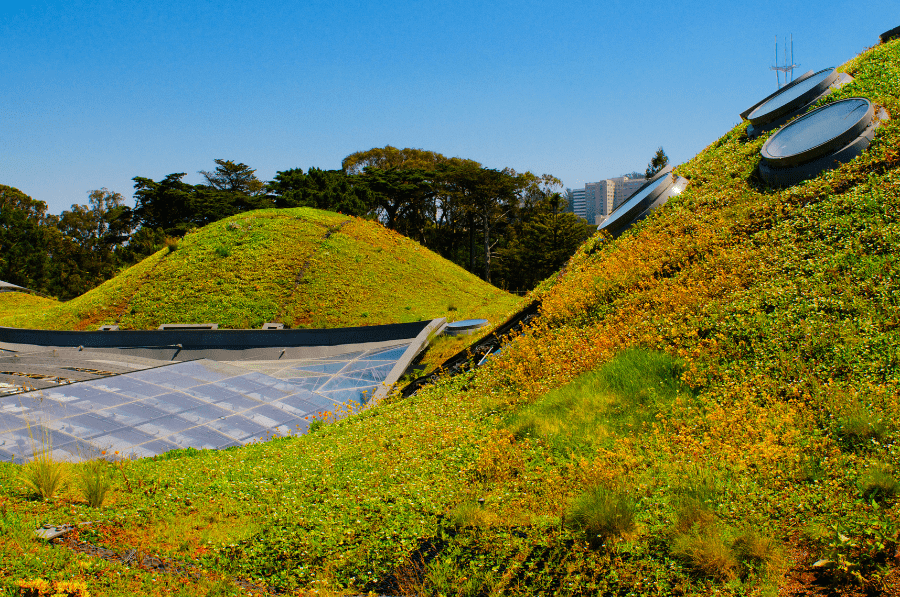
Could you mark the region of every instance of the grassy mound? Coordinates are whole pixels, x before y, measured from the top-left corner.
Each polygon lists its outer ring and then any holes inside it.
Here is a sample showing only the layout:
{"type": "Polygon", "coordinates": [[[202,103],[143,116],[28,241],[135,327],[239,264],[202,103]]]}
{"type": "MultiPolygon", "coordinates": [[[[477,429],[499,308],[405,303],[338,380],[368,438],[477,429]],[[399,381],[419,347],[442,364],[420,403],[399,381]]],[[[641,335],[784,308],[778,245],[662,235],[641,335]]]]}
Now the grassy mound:
{"type": "MultiPolygon", "coordinates": [[[[564,271],[539,287],[544,312],[525,332],[479,370],[440,382],[405,400],[398,398],[309,435],[234,450],[121,462],[104,508],[84,504],[75,486],[64,488],[55,504],[38,501],[18,479],[27,470],[0,463],[0,490],[8,505],[0,522],[0,586],[9,595],[82,582],[95,595],[236,593],[239,578],[266,584],[276,593],[442,595],[898,595],[898,457],[900,397],[900,119],[883,125],[869,151],[832,172],[785,190],[766,189],[755,174],[762,139],[749,142],[740,124],[677,171],[691,180],[690,187],[640,226],[613,242],[596,237],[583,246],[564,271]],[[193,561],[209,570],[200,580],[160,575],[130,564],[74,557],[70,550],[39,545],[24,534],[38,522],[92,521],[76,535],[97,545],[193,561]]],[[[841,68],[857,79],[830,99],[863,94],[900,116],[900,40],[873,48],[841,68]]]]}
{"type": "Polygon", "coordinates": [[[14,292],[5,292],[0,294],[0,320],[10,317],[15,317],[21,314],[46,310],[61,304],[57,301],[28,293],[14,292]]]}
{"type": "Polygon", "coordinates": [[[228,328],[257,328],[266,322],[282,322],[291,327],[330,328],[416,321],[446,316],[451,320],[479,317],[497,322],[521,301],[517,297],[503,292],[412,241],[371,221],[313,209],[297,209],[252,211],[213,224],[196,231],[80,297],[58,305],[43,304],[7,306],[5,295],[0,296],[0,325],[52,329],[95,329],[101,325],[117,323],[122,329],[151,329],[162,323],[212,322],[228,328]]]}

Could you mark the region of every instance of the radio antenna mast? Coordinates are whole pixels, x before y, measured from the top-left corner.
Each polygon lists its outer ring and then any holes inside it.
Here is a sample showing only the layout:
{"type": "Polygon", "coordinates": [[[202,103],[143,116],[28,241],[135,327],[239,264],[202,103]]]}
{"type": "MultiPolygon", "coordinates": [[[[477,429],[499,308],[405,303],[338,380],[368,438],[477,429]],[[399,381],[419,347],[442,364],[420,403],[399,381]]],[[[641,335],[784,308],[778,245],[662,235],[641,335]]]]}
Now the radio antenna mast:
{"type": "Polygon", "coordinates": [[[777,34],[775,41],[775,65],[769,68],[776,71],[776,78],[779,89],[793,80],[793,69],[800,64],[793,64],[793,41],[791,33],[790,46],[790,52],[788,56],[788,44],[785,40],[784,56],[785,64],[778,67],[777,34]],[[784,73],[784,84],[781,83],[780,73],[784,73]]]}

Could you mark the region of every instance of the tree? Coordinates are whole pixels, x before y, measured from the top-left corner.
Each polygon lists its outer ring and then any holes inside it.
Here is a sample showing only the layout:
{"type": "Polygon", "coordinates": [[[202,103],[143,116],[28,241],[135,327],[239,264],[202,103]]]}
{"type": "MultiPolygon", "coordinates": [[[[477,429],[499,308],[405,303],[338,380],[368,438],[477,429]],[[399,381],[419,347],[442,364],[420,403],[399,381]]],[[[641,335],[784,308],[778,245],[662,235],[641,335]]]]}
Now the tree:
{"type": "Polygon", "coordinates": [[[255,175],[255,170],[244,164],[222,159],[213,160],[218,166],[214,172],[200,170],[199,174],[203,175],[207,182],[208,186],[217,190],[252,196],[257,196],[264,193],[265,185],[255,175]]]}
{"type": "Polygon", "coordinates": [[[363,173],[366,167],[383,170],[396,169],[400,170],[417,169],[428,171],[434,171],[439,164],[457,164],[465,162],[472,163],[476,162],[457,158],[448,158],[438,152],[409,148],[399,149],[389,145],[382,148],[373,148],[367,151],[361,151],[348,155],[342,162],[342,169],[349,175],[355,175],[363,173]]]}
{"type": "Polygon", "coordinates": [[[369,166],[365,168],[361,180],[371,193],[372,205],[378,215],[387,227],[422,242],[425,230],[436,219],[434,199],[437,192],[434,183],[434,173],[419,169],[399,169],[395,168],[381,169],[369,166]]]}
{"type": "Polygon", "coordinates": [[[36,290],[46,290],[49,255],[47,250],[51,243],[55,229],[56,216],[46,214],[47,208],[46,203],[34,199],[15,188],[0,184],[0,280],[36,290]]]}
{"type": "Polygon", "coordinates": [[[511,169],[506,168],[502,170],[482,168],[466,164],[448,169],[445,174],[446,184],[453,194],[457,196],[457,201],[464,212],[468,223],[469,245],[469,270],[474,273],[475,238],[473,234],[477,223],[481,226],[483,257],[483,280],[491,282],[491,261],[493,249],[498,240],[497,227],[514,220],[520,205],[520,194],[539,179],[530,173],[517,174],[511,169]]]}
{"type": "Polygon", "coordinates": [[[649,179],[660,171],[668,164],[669,160],[662,147],[660,146],[648,165],[644,176],[649,179]]]}
{"type": "Polygon", "coordinates": [[[49,250],[52,256],[50,290],[61,298],[70,298],[83,294],[113,276],[121,265],[119,253],[132,228],[131,209],[125,205],[121,194],[102,188],[88,192],[88,205],[73,204],[69,211],[63,211],[57,223],[58,234],[49,250]]]}
{"type": "Polygon", "coordinates": [[[560,269],[583,242],[596,232],[596,228],[583,219],[566,211],[566,200],[560,193],[548,193],[522,215],[522,220],[515,229],[509,244],[498,253],[500,260],[499,275],[510,290],[528,290],[560,269]]]}
{"type": "MultiPolygon", "coordinates": [[[[174,173],[157,182],[145,177],[134,177],[135,187],[134,197],[136,204],[134,212],[142,227],[153,229],[160,228],[169,236],[181,236],[191,227],[195,218],[193,201],[196,190],[193,186],[182,181],[186,173],[174,173]]],[[[227,212],[224,206],[217,206],[223,212],[227,212]]]]}
{"type": "Polygon", "coordinates": [[[357,216],[366,215],[371,209],[373,202],[371,193],[358,176],[349,176],[340,170],[322,170],[312,166],[306,174],[299,168],[276,172],[276,177],[267,184],[267,191],[277,207],[288,207],[307,206],[357,216]]]}
{"type": "Polygon", "coordinates": [[[242,163],[216,159],[219,166],[213,173],[201,171],[208,184],[191,185],[181,181],[187,173],[174,173],[157,182],[145,177],[135,177],[135,205],[134,216],[143,228],[162,229],[166,236],[181,236],[193,227],[199,227],[241,212],[274,205],[272,199],[263,194],[263,184],[254,176],[254,171],[242,163]]]}

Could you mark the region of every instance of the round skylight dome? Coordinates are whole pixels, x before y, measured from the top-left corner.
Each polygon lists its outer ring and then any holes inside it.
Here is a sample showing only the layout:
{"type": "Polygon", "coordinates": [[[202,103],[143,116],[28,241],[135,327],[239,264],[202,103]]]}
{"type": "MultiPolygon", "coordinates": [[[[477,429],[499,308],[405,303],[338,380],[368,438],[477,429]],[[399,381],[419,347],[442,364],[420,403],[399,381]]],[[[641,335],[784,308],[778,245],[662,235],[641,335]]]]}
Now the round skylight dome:
{"type": "Polygon", "coordinates": [[[876,120],[876,109],[868,99],[855,97],[828,104],[795,120],[775,133],[764,145],[760,152],[763,160],[760,164],[760,175],[767,184],[776,186],[791,185],[817,175],[850,160],[862,152],[872,141],[876,127],[888,116],[881,110],[876,120]]]}

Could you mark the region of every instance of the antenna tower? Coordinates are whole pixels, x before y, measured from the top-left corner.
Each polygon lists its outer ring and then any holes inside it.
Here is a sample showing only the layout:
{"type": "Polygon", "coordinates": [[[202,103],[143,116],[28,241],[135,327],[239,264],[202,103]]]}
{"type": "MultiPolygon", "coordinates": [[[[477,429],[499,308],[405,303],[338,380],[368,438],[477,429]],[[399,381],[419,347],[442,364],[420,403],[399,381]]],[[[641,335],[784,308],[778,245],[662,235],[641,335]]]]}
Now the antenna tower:
{"type": "Polygon", "coordinates": [[[785,64],[778,67],[777,35],[775,42],[775,66],[770,67],[771,70],[775,70],[778,87],[779,88],[793,81],[793,69],[800,64],[793,64],[793,40],[791,36],[789,49],[786,41],[784,45],[784,58],[785,64]],[[781,73],[784,73],[784,83],[781,82],[781,73]],[[791,51],[788,53],[788,49],[791,51]]]}

